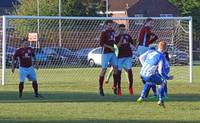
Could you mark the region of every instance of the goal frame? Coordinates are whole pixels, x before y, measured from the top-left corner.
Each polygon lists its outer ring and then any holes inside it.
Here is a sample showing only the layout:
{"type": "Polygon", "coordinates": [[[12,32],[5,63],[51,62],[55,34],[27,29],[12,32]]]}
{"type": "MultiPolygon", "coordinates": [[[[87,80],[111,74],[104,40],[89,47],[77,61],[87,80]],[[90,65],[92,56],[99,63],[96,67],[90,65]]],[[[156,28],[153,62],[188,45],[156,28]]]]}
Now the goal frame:
{"type": "MultiPolygon", "coordinates": [[[[2,16],[3,21],[2,22],[2,29],[3,33],[2,42],[2,73],[1,84],[4,85],[5,85],[6,79],[6,44],[6,30],[7,26],[6,23],[7,19],[42,19],[52,19],[50,20],[57,19],[62,19],[66,20],[70,19],[79,20],[133,20],[131,19],[138,20],[144,20],[148,18],[146,17],[122,17],[118,18],[114,17],[69,17],[51,16],[2,16]]],[[[193,65],[193,60],[192,45],[193,41],[192,28],[192,17],[190,16],[188,17],[151,17],[152,19],[161,20],[188,20],[189,22],[189,82],[192,83],[193,79],[193,73],[192,69],[193,65]]],[[[61,34],[59,34],[59,38],[61,38],[61,34]]],[[[58,32],[61,33],[61,31],[58,32]]]]}

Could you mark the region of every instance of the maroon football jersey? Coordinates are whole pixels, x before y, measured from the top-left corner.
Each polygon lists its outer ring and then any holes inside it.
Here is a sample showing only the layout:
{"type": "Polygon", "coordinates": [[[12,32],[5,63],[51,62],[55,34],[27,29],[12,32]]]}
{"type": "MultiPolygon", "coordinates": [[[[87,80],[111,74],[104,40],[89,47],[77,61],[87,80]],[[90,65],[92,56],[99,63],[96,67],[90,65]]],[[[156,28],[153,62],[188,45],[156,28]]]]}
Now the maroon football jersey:
{"type": "MultiPolygon", "coordinates": [[[[114,47],[115,39],[115,31],[113,30],[106,30],[102,32],[100,38],[100,45],[102,48],[104,44],[114,47]]],[[[104,47],[104,54],[107,53],[112,53],[115,52],[110,49],[110,48],[104,47]]]]}
{"type": "Polygon", "coordinates": [[[31,66],[32,66],[32,57],[36,57],[35,56],[34,50],[30,47],[26,48],[21,48],[17,49],[13,57],[16,61],[17,58],[19,58],[20,66],[22,67],[26,67],[27,68],[31,66]]]}
{"type": "Polygon", "coordinates": [[[117,38],[114,40],[116,40],[116,44],[118,44],[121,40],[122,43],[120,47],[119,46],[119,51],[118,58],[128,57],[132,57],[132,51],[130,45],[130,44],[134,44],[132,37],[128,34],[125,34],[121,35],[121,34],[115,37],[117,38]]]}
{"type": "Polygon", "coordinates": [[[138,38],[139,42],[139,45],[146,46],[147,47],[158,39],[157,35],[155,35],[155,34],[151,32],[151,28],[148,26],[144,26],[140,31],[139,36],[139,40],[138,38]],[[150,37],[153,36],[153,38],[150,37]]]}

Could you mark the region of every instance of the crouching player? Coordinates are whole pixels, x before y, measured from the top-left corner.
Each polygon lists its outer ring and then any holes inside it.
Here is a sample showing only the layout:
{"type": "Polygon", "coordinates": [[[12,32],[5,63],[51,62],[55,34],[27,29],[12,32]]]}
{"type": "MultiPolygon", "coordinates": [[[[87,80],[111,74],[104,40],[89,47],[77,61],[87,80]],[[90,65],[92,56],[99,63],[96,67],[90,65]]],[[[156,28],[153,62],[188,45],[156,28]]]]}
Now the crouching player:
{"type": "Polygon", "coordinates": [[[134,44],[134,42],[132,38],[129,34],[126,33],[126,29],[124,24],[120,24],[119,27],[119,34],[120,35],[116,36],[116,43],[119,50],[118,59],[118,78],[119,76],[118,83],[118,96],[122,96],[121,87],[121,76],[122,68],[125,68],[126,73],[127,72],[129,84],[129,92],[131,96],[134,94],[133,86],[133,82],[132,65],[132,55],[131,44],[134,44]]]}
{"type": "MultiPolygon", "coordinates": [[[[23,97],[22,96],[24,85],[25,78],[27,77],[29,81],[32,81],[32,86],[34,90],[34,95],[35,97],[39,97],[38,90],[38,85],[36,77],[36,73],[32,64],[32,59],[33,57],[35,62],[36,60],[36,59],[34,51],[30,46],[29,48],[29,42],[25,40],[26,41],[23,41],[21,48],[17,49],[15,53],[14,54],[12,61],[12,73],[14,73],[15,69],[15,62],[17,59],[18,57],[19,61],[19,75],[20,79],[19,86],[19,98],[23,97]]],[[[37,62],[35,65],[36,69],[38,69],[39,68],[37,62]]]]}
{"type": "Polygon", "coordinates": [[[154,50],[149,50],[142,55],[141,54],[140,59],[143,65],[140,73],[142,78],[146,83],[144,85],[141,95],[138,99],[137,101],[140,102],[142,102],[145,97],[149,84],[153,83],[159,85],[158,92],[159,98],[158,105],[165,107],[164,106],[164,88],[166,80],[172,80],[173,78],[173,76],[168,76],[164,68],[165,66],[165,57],[163,53],[165,52],[166,48],[166,42],[162,41],[160,41],[158,45],[158,50],[152,49],[154,50]]]}
{"type": "MultiPolygon", "coordinates": [[[[165,66],[164,67],[166,74],[169,74],[170,69],[169,58],[169,54],[166,50],[166,52],[164,52],[165,60],[165,66]]],[[[153,98],[157,98],[156,84],[151,84],[151,86],[150,84],[146,94],[145,98],[147,98],[149,94],[150,89],[152,88],[153,92],[153,96],[148,98],[151,98],[149,99],[153,98]]],[[[164,87],[164,91],[165,93],[164,92],[166,99],[168,95],[167,82],[166,80],[164,87]]]]}

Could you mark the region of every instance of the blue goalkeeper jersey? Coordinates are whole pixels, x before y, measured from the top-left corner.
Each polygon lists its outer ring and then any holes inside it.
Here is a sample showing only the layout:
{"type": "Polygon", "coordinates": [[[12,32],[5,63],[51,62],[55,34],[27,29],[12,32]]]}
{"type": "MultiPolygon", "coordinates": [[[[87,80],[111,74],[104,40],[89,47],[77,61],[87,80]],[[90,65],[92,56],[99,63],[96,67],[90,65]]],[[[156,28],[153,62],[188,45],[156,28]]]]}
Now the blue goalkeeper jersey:
{"type": "Polygon", "coordinates": [[[162,52],[159,51],[154,49],[151,49],[149,50],[140,56],[140,60],[142,65],[142,68],[140,73],[142,77],[147,77],[147,78],[155,75],[158,74],[164,79],[168,80],[169,79],[168,74],[169,70],[168,72],[166,68],[165,70],[165,65],[166,59],[162,52]]]}

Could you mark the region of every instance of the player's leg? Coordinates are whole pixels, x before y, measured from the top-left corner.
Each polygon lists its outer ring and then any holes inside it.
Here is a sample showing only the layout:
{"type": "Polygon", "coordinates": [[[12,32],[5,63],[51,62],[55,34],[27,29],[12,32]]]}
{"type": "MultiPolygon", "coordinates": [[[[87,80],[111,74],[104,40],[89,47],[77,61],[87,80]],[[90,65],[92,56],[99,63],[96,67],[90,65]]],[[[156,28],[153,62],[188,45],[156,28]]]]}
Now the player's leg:
{"type": "Polygon", "coordinates": [[[112,69],[110,69],[106,78],[105,83],[109,83],[109,81],[111,77],[113,74],[113,67],[110,68],[112,69]]]}
{"type": "Polygon", "coordinates": [[[119,80],[118,71],[118,59],[114,53],[113,52],[110,62],[112,64],[113,68],[113,81],[114,79],[113,90],[114,94],[118,94],[116,93],[117,91],[117,85],[119,80]]]}
{"type": "Polygon", "coordinates": [[[124,63],[128,77],[129,87],[129,92],[131,96],[134,95],[133,84],[133,79],[132,66],[132,58],[130,57],[131,58],[126,58],[125,63],[124,63]]]}
{"type": "Polygon", "coordinates": [[[167,82],[165,82],[164,87],[165,96],[167,99],[168,95],[168,91],[167,82]]]}
{"type": "Polygon", "coordinates": [[[28,74],[27,79],[28,77],[29,81],[32,81],[32,85],[34,92],[34,96],[37,97],[38,97],[39,93],[38,95],[38,85],[37,80],[36,73],[33,67],[29,67],[31,68],[28,68],[28,74]]]}
{"type": "Polygon", "coordinates": [[[102,54],[102,59],[100,60],[102,60],[101,64],[102,62],[102,67],[99,77],[99,94],[100,96],[104,96],[103,85],[104,79],[108,65],[109,60],[110,58],[109,54],[102,54]]]}
{"type": "Polygon", "coordinates": [[[158,93],[159,97],[158,105],[165,107],[164,102],[164,84],[165,84],[161,76],[157,74],[156,74],[150,78],[150,81],[155,84],[159,85],[158,89],[158,93]]]}
{"type": "Polygon", "coordinates": [[[117,94],[118,96],[122,96],[121,82],[121,75],[122,71],[120,70],[118,70],[118,79],[119,77],[118,81],[118,85],[116,86],[118,86],[117,90],[117,94]]]}
{"type": "Polygon", "coordinates": [[[164,96],[165,98],[164,93],[164,84],[163,82],[160,86],[159,84],[158,90],[159,98],[158,105],[166,107],[164,105],[164,96]]]}
{"type": "Polygon", "coordinates": [[[143,89],[141,93],[141,95],[137,100],[137,102],[141,103],[145,98],[147,91],[149,88],[151,83],[147,82],[145,82],[144,86],[143,84],[143,89]]]}
{"type": "Polygon", "coordinates": [[[19,78],[20,80],[18,88],[19,90],[19,98],[21,98],[23,93],[24,86],[24,82],[27,75],[27,73],[26,68],[20,67],[19,68],[19,75],[20,77],[19,78]]]}

